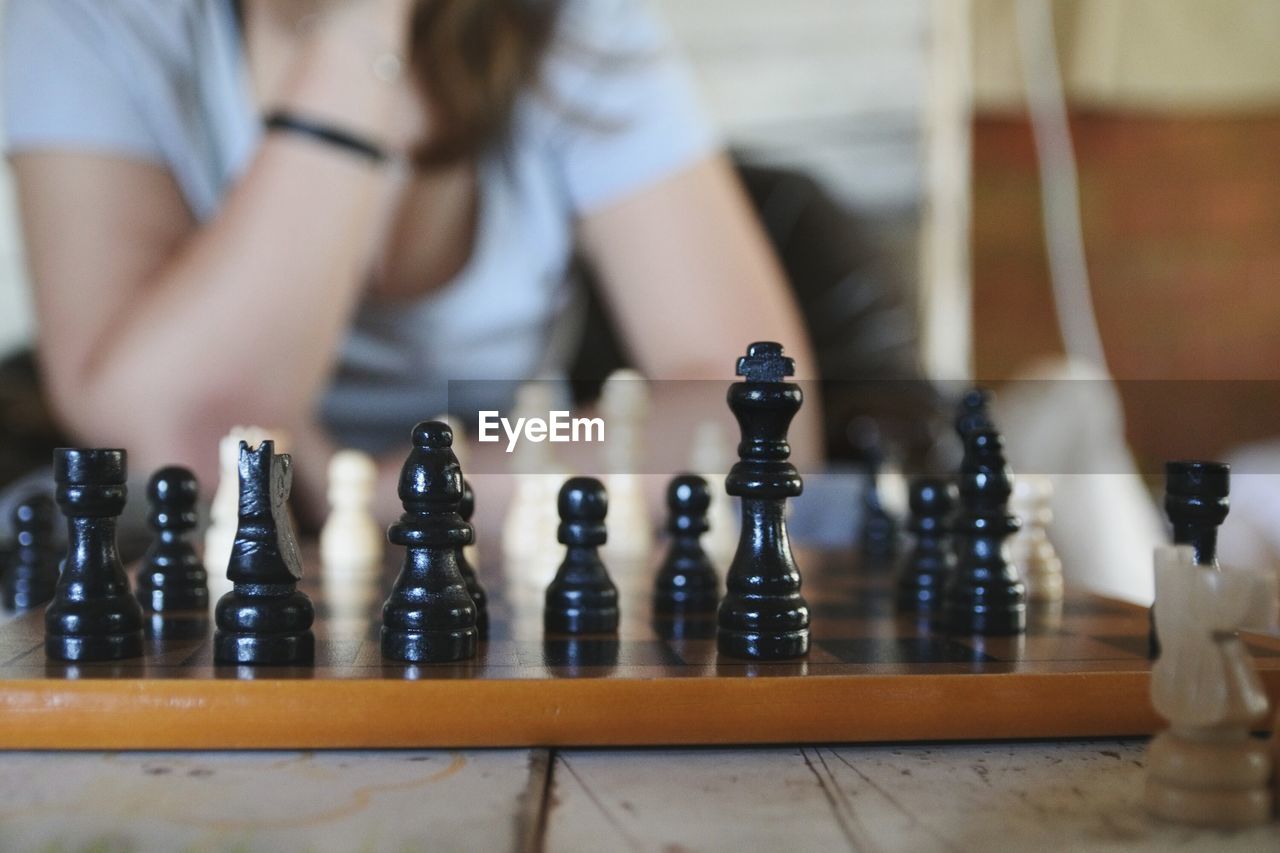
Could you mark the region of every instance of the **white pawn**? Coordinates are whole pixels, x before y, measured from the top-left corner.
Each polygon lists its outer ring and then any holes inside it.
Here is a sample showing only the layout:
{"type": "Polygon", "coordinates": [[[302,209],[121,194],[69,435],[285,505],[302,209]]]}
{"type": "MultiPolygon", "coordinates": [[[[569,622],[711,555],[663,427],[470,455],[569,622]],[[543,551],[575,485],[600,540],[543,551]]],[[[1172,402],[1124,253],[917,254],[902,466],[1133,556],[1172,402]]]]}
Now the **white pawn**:
{"type": "Polygon", "coordinates": [[[711,495],[711,501],[708,511],[709,530],[702,539],[705,550],[722,569],[731,562],[736,552],[741,522],[732,500],[725,490],[725,480],[733,459],[725,432],[717,422],[706,421],[699,424],[695,433],[689,461],[691,470],[700,475],[707,481],[711,495]]]}
{"type": "Polygon", "coordinates": [[[384,535],[372,514],[378,472],[375,461],[362,451],[348,449],[334,453],[328,467],[328,498],[330,510],[320,535],[320,550],[322,562],[327,571],[330,566],[337,568],[381,565],[384,535]]]}
{"type": "Polygon", "coordinates": [[[640,560],[648,556],[653,546],[654,530],[644,490],[644,479],[641,472],[644,462],[643,434],[649,409],[648,382],[635,370],[623,369],[613,372],[604,383],[599,407],[607,430],[604,450],[607,473],[605,481],[608,493],[608,539],[602,551],[609,557],[640,560]]]}
{"type": "Polygon", "coordinates": [[[1052,505],[1053,483],[1048,477],[1041,475],[1020,475],[1015,480],[1009,509],[1023,521],[1022,529],[1010,539],[1010,556],[1027,586],[1029,600],[1042,603],[1053,603],[1061,600],[1063,596],[1062,564],[1048,536],[1048,527],[1053,521],[1052,505]]]}
{"type": "Polygon", "coordinates": [[[1152,670],[1151,697],[1156,711],[1170,722],[1170,727],[1156,736],[1148,747],[1145,806],[1154,815],[1172,822],[1226,828],[1253,826],[1270,820],[1273,798],[1269,786],[1273,762],[1269,745],[1251,738],[1251,730],[1268,715],[1268,698],[1238,632],[1242,629],[1267,629],[1273,624],[1276,608],[1276,580],[1272,573],[1197,566],[1190,546],[1161,546],[1155,551],[1155,622],[1162,652],[1152,670]]]}
{"type": "MultiPolygon", "coordinates": [[[[564,477],[545,442],[520,441],[509,456],[515,479],[513,494],[503,525],[503,553],[506,565],[516,580],[541,588],[551,581],[562,553],[556,537],[559,521],[557,503],[559,489],[564,477]]],[[[546,417],[556,404],[552,384],[546,380],[523,384],[517,391],[513,412],[516,417],[546,417]]]]}

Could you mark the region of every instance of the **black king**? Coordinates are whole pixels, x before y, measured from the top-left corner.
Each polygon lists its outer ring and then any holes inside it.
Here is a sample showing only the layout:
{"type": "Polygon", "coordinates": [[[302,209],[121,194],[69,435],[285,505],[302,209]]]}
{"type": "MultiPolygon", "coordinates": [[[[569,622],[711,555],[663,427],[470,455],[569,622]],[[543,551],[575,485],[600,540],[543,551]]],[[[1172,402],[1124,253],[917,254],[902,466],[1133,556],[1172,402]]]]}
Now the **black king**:
{"type": "Polygon", "coordinates": [[[727,578],[727,591],[718,611],[718,649],[723,655],[760,660],[781,660],[804,656],[809,650],[809,607],[800,592],[801,578],[791,550],[785,515],[786,499],[801,495],[803,480],[789,460],[788,427],[804,401],[800,386],[783,380],[794,373],[794,360],[785,356],[779,343],[760,342],[751,344],[745,357],[738,359],[737,374],[745,379],[730,386],[727,399],[740,427],[739,459],[726,478],[726,493],[742,498],[742,533],[727,578]]]}

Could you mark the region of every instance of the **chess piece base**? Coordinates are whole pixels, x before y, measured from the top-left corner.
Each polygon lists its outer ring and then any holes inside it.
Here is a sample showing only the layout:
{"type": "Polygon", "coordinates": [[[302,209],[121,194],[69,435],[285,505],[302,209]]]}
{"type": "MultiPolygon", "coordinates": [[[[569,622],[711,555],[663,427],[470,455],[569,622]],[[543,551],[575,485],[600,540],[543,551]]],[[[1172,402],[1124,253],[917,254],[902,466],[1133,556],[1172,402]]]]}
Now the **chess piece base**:
{"type": "Polygon", "coordinates": [[[257,635],[239,634],[216,631],[214,638],[214,659],[216,664],[227,665],[259,665],[278,666],[311,664],[314,660],[314,635],[309,631],[298,633],[257,635]]]}
{"type": "Polygon", "coordinates": [[[477,652],[478,632],[474,627],[450,631],[416,632],[390,630],[384,627],[381,631],[381,649],[383,658],[412,663],[442,663],[453,662],[474,658],[477,652]]]}
{"type": "Polygon", "coordinates": [[[544,628],[547,633],[579,635],[577,634],[608,634],[616,632],[619,624],[619,612],[617,607],[587,611],[576,609],[556,610],[549,608],[544,611],[544,628]]]}
{"type": "Polygon", "coordinates": [[[121,634],[86,636],[47,635],[45,641],[46,657],[55,660],[69,662],[85,662],[118,660],[141,657],[143,653],[143,633],[139,630],[121,634]]]}
{"type": "Polygon", "coordinates": [[[1205,827],[1236,828],[1266,824],[1271,818],[1272,794],[1269,788],[1272,759],[1267,743],[1247,737],[1230,740],[1199,740],[1166,730],[1154,738],[1147,752],[1148,774],[1143,803],[1152,815],[1171,822],[1205,827]]]}
{"type": "Polygon", "coordinates": [[[722,628],[717,632],[717,647],[720,654],[737,658],[757,660],[786,660],[802,657],[809,652],[810,638],[808,629],[777,633],[741,631],[728,631],[722,628]]]}

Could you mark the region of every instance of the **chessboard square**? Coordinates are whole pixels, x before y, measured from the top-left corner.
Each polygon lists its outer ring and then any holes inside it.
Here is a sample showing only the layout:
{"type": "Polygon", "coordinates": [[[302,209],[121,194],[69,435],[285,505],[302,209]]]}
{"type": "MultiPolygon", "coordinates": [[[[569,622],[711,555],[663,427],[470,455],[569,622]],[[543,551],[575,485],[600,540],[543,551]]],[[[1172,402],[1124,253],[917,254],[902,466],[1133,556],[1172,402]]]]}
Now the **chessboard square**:
{"type": "Polygon", "coordinates": [[[810,601],[810,616],[815,620],[829,621],[846,620],[852,618],[867,618],[892,617],[896,611],[895,599],[887,592],[861,591],[847,600],[835,601],[810,601]]]}
{"type": "Polygon", "coordinates": [[[653,666],[679,667],[684,663],[665,642],[653,640],[642,641],[632,640],[621,641],[610,637],[554,637],[538,643],[524,642],[515,644],[521,665],[540,665],[550,668],[574,667],[653,666]]]}
{"type": "Polygon", "coordinates": [[[843,663],[858,664],[899,664],[977,662],[989,662],[994,659],[985,654],[950,638],[949,637],[879,637],[819,640],[818,645],[843,663]]]}

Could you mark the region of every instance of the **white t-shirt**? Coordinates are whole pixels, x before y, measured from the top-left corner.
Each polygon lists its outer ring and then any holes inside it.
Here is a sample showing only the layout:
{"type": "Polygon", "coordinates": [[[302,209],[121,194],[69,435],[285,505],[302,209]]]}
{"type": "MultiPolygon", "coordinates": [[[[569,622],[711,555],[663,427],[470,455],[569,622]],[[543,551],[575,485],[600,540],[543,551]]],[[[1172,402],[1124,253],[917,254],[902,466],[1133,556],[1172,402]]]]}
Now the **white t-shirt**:
{"type": "MultiPolygon", "coordinates": [[[[668,36],[641,0],[569,0],[563,8],[559,37],[543,65],[543,92],[529,91],[517,105],[508,142],[483,156],[479,165],[479,223],[472,256],[453,282],[407,307],[366,304],[358,313],[335,375],[321,402],[321,416],[341,443],[376,450],[401,443],[413,422],[449,409],[458,412],[507,405],[513,382],[563,370],[568,348],[551,344],[570,295],[566,280],[576,218],[643,188],[707,155],[717,142],[699,106],[685,67],[670,54],[668,36]]],[[[106,152],[162,164],[171,171],[197,220],[214,218],[227,192],[250,161],[260,137],[232,0],[8,0],[3,48],[6,149],[10,153],[41,148],[106,152]]]]}

